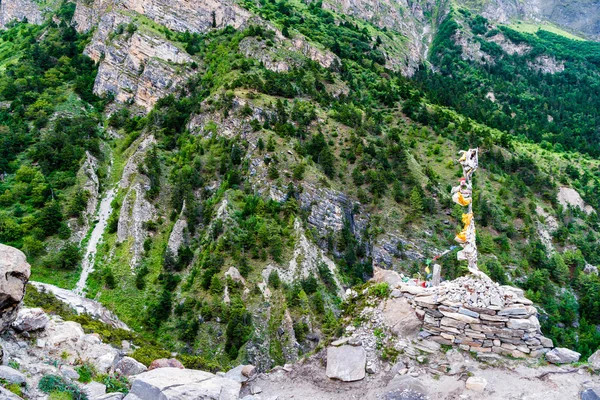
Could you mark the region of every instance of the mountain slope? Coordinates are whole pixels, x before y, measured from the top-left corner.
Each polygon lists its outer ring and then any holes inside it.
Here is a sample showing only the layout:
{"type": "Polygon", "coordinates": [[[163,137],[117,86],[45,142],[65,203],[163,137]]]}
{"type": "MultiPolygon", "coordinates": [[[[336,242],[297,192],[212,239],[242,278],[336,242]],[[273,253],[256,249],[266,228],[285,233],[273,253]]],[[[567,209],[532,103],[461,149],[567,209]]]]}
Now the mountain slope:
{"type": "MultiPolygon", "coordinates": [[[[2,122],[9,134],[1,141],[0,240],[25,250],[31,260],[35,278],[73,289],[96,217],[107,226],[93,259],[94,270],[85,284],[87,295],[103,302],[131,327],[172,351],[198,356],[213,369],[248,361],[263,369],[293,361],[340,333],[340,305],[348,288],[366,281],[376,266],[423,277],[427,260],[451,247],[461,224],[461,210],[453,206],[449,190],[460,174],[453,162],[461,148],[480,146],[482,167],[476,174],[474,203],[482,268],[498,282],[520,285],[538,305],[545,334],[588,355],[600,345],[600,335],[596,332],[599,279],[585,265],[600,263],[598,215],[585,206],[598,210],[599,163],[595,146],[596,43],[572,41],[546,33],[524,35],[465,11],[451,11],[445,3],[373,3],[201,2],[202,15],[180,2],[117,3],[98,1],[60,6],[62,21],[47,21],[40,26],[17,24],[2,33],[3,45],[22,49],[23,56],[2,71],[2,122]],[[110,211],[96,214],[94,209],[113,192],[110,211]]],[[[454,250],[441,260],[444,278],[452,279],[466,272],[454,250]]]]}

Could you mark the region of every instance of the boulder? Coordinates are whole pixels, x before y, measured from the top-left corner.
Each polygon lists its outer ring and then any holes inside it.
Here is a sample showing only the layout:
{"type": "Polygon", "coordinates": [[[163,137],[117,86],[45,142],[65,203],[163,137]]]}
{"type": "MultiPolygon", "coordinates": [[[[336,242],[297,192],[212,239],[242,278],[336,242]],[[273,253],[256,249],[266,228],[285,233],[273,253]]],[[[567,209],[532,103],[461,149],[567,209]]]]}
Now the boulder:
{"type": "Polygon", "coordinates": [[[175,368],[184,369],[184,368],[183,364],[178,360],[173,358],[171,359],[158,359],[153,361],[148,368],[148,370],[152,370],[160,368],[175,368]]]}
{"type": "Polygon", "coordinates": [[[564,348],[555,348],[545,354],[547,361],[554,364],[563,364],[570,363],[578,361],[580,357],[580,353],[564,348]]]}
{"type": "Polygon", "coordinates": [[[165,400],[195,399],[218,400],[237,400],[241,387],[240,383],[224,377],[220,377],[204,371],[166,367],[146,371],[134,377],[130,392],[124,400],[154,400],[158,399],[165,400]]]}
{"type": "Polygon", "coordinates": [[[23,400],[22,398],[13,393],[6,389],[2,387],[0,387],[0,399],[5,400],[23,400]]]}
{"type": "Polygon", "coordinates": [[[25,288],[30,276],[30,267],[23,252],[15,248],[0,244],[0,332],[4,331],[14,322],[17,317],[18,310],[25,293],[25,288]]]}
{"type": "Polygon", "coordinates": [[[600,388],[589,388],[581,392],[580,399],[583,400],[600,400],[600,388]]]}
{"type": "Polygon", "coordinates": [[[24,374],[10,367],[6,366],[0,366],[0,379],[4,380],[10,383],[19,384],[23,384],[26,382],[26,378],[24,374]]]}
{"type": "Polygon", "coordinates": [[[106,387],[104,384],[97,382],[93,381],[83,386],[83,388],[88,397],[88,398],[96,400],[97,398],[105,395],[106,393],[106,387]]]}
{"type": "Polygon", "coordinates": [[[229,379],[233,380],[240,383],[245,383],[256,374],[256,368],[252,365],[240,365],[228,371],[224,376],[229,379]]]}
{"type": "Polygon", "coordinates": [[[414,309],[410,304],[406,298],[391,298],[385,302],[382,315],[383,321],[391,330],[395,334],[400,337],[416,337],[421,328],[422,324],[421,320],[417,316],[414,309]]]}
{"type": "Polygon", "coordinates": [[[49,321],[48,315],[40,308],[32,308],[30,309],[22,309],[18,312],[17,317],[13,323],[12,322],[12,327],[19,332],[29,332],[44,329],[49,321]]]}
{"type": "Polygon", "coordinates": [[[242,372],[242,375],[247,376],[245,377],[252,378],[256,373],[256,367],[252,365],[244,365],[241,372],[242,372]]]}
{"type": "Polygon", "coordinates": [[[108,373],[112,367],[114,363],[116,356],[115,352],[108,352],[96,358],[90,359],[91,363],[95,366],[97,371],[100,373],[108,373]]]}
{"type": "Polygon", "coordinates": [[[599,371],[600,369],[600,350],[598,350],[590,356],[587,360],[593,370],[599,371]]]}
{"type": "Polygon", "coordinates": [[[487,385],[487,381],[483,377],[479,377],[473,376],[467,379],[466,384],[466,389],[475,391],[479,392],[483,392],[485,389],[487,385]]]}
{"type": "Polygon", "coordinates": [[[230,267],[225,273],[225,277],[231,277],[231,278],[234,282],[239,283],[245,284],[245,281],[238,269],[234,267],[230,267]]]}
{"type": "Polygon", "coordinates": [[[401,286],[403,282],[401,276],[397,272],[390,270],[381,269],[376,267],[374,270],[374,274],[371,280],[376,283],[388,283],[389,287],[393,289],[401,286]]]}
{"type": "Polygon", "coordinates": [[[147,371],[148,369],[146,366],[131,357],[125,356],[116,364],[115,368],[115,372],[119,373],[126,376],[138,375],[139,374],[147,371]]]}
{"type": "Polygon", "coordinates": [[[77,381],[80,377],[79,373],[72,367],[64,365],[60,369],[62,376],[68,379],[75,381],[77,381]]]}
{"type": "Polygon", "coordinates": [[[117,392],[115,393],[108,393],[95,398],[92,400],[121,400],[126,396],[124,395],[126,394],[117,392]]]}
{"type": "Polygon", "coordinates": [[[356,346],[344,345],[339,347],[328,347],[327,352],[327,363],[326,374],[329,378],[336,379],[347,382],[361,380],[365,378],[366,352],[362,346],[356,346]]]}
{"type": "Polygon", "coordinates": [[[425,385],[417,378],[407,375],[396,375],[388,384],[386,387],[387,392],[382,397],[383,400],[424,400],[429,399],[425,385]]]}

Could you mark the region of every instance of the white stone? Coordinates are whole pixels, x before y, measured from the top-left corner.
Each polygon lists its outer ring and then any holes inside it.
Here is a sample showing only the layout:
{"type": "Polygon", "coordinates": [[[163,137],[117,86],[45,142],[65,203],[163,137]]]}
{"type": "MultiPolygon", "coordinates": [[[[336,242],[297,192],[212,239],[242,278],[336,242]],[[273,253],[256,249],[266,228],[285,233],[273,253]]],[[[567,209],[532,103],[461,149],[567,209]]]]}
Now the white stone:
{"type": "Polygon", "coordinates": [[[0,366],[0,378],[10,383],[20,384],[24,384],[26,382],[26,378],[24,374],[10,367],[6,366],[0,366]]]}
{"type": "Polygon", "coordinates": [[[365,378],[366,352],[362,346],[354,346],[344,345],[340,347],[328,347],[327,352],[327,363],[326,374],[329,378],[336,379],[347,382],[361,380],[365,378]]]}
{"type": "Polygon", "coordinates": [[[121,359],[117,364],[115,368],[115,371],[123,375],[128,376],[137,375],[147,371],[147,367],[141,363],[134,359],[126,356],[121,359]]]}
{"type": "Polygon", "coordinates": [[[479,392],[483,392],[485,389],[487,385],[487,380],[481,377],[472,376],[467,379],[466,384],[466,389],[475,391],[479,392]]]}
{"type": "Polygon", "coordinates": [[[106,386],[103,384],[98,382],[92,381],[84,386],[84,390],[88,396],[88,398],[95,399],[106,394],[106,386]]]}
{"type": "Polygon", "coordinates": [[[555,364],[563,364],[577,362],[580,357],[580,353],[564,348],[556,348],[546,353],[545,356],[548,362],[555,364]]]}
{"type": "Polygon", "coordinates": [[[48,315],[40,308],[32,308],[30,309],[21,309],[18,313],[16,320],[12,323],[12,327],[16,330],[20,332],[29,332],[44,329],[49,321],[48,315]]]}

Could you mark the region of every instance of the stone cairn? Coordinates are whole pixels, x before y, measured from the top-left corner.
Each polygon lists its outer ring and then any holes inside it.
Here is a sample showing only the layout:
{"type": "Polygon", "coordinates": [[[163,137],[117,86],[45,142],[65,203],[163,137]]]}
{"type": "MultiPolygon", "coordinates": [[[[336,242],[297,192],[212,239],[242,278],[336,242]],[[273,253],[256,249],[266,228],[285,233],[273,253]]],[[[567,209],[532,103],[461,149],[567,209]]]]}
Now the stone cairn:
{"type": "Polygon", "coordinates": [[[532,306],[532,302],[524,297],[522,290],[509,286],[501,286],[481,272],[476,276],[465,276],[452,281],[441,282],[440,286],[427,288],[412,285],[401,285],[391,293],[395,297],[405,297],[414,307],[417,315],[423,320],[423,327],[419,337],[442,344],[459,346],[463,350],[481,353],[496,353],[520,358],[525,356],[540,357],[553,347],[552,340],[542,335],[536,309],[532,306]]]}
{"type": "Polygon", "coordinates": [[[400,286],[391,293],[395,297],[406,297],[415,309],[417,314],[423,321],[423,327],[419,336],[445,345],[457,345],[463,350],[481,353],[497,353],[520,358],[526,356],[539,357],[549,351],[553,346],[552,340],[542,335],[536,309],[532,306],[532,302],[525,298],[522,290],[509,286],[501,286],[493,281],[477,267],[477,259],[476,237],[472,207],[472,175],[478,167],[478,149],[470,149],[462,152],[459,162],[462,166],[463,174],[458,186],[452,188],[452,197],[454,202],[466,208],[466,212],[462,214],[463,230],[457,234],[455,239],[463,248],[457,255],[458,260],[467,260],[469,270],[472,275],[433,285],[428,288],[408,284],[400,286]]]}

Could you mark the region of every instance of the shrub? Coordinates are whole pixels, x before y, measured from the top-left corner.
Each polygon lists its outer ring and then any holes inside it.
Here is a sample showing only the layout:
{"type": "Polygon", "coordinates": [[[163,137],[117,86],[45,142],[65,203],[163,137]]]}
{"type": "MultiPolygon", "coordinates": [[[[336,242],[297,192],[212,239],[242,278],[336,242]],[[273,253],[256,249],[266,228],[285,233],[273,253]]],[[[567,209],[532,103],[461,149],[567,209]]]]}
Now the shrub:
{"type": "Polygon", "coordinates": [[[119,376],[117,377],[109,375],[103,375],[101,381],[106,387],[106,392],[111,393],[118,392],[127,394],[129,391],[129,383],[128,379],[124,376],[119,376]]]}
{"type": "Polygon", "coordinates": [[[281,283],[279,275],[277,271],[275,270],[274,270],[269,274],[268,281],[269,286],[270,286],[275,289],[279,288],[281,283]]]}
{"type": "Polygon", "coordinates": [[[87,395],[77,386],[64,380],[62,377],[55,375],[46,375],[40,379],[38,386],[39,390],[45,393],[65,393],[71,396],[72,400],[88,400],[87,395]]]}
{"type": "Polygon", "coordinates": [[[90,364],[86,363],[76,368],[75,368],[79,375],[79,377],[78,381],[84,383],[90,383],[95,374],[95,368],[90,364]]]}
{"type": "Polygon", "coordinates": [[[135,359],[141,363],[147,366],[151,364],[151,362],[157,359],[170,357],[171,353],[163,349],[159,348],[155,346],[145,346],[136,349],[132,354],[131,357],[135,359]]]}
{"type": "Polygon", "coordinates": [[[390,290],[389,286],[387,282],[382,282],[384,283],[379,283],[369,287],[369,294],[372,295],[382,298],[385,298],[389,296],[390,290]]]}

